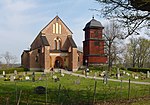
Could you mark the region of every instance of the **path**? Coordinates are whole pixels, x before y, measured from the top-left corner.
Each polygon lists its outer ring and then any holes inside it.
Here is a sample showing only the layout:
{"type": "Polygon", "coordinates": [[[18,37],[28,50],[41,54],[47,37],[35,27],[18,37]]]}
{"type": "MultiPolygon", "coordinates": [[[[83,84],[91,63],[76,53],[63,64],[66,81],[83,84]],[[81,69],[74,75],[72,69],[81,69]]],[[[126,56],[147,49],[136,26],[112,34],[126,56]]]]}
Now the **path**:
{"type": "MultiPolygon", "coordinates": [[[[85,75],[74,73],[69,71],[63,70],[62,71],[63,73],[68,74],[75,75],[73,76],[85,77],[85,75]]],[[[142,82],[134,81],[130,81],[130,83],[139,84],[148,85],[150,85],[150,82],[142,82]]],[[[103,79],[102,77],[97,77],[87,76],[86,78],[96,79],[100,80],[104,80],[103,79]]],[[[121,80],[112,79],[108,79],[108,81],[121,82],[121,80]]],[[[122,80],[122,82],[127,83],[129,83],[129,81],[127,80],[122,80]]]]}

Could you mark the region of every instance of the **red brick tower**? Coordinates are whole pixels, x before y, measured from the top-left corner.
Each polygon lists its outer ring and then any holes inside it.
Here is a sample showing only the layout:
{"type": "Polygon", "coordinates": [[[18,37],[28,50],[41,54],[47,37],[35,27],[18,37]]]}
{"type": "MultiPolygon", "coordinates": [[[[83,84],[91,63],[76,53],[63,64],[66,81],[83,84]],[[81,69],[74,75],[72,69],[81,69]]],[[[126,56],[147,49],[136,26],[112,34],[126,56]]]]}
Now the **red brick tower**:
{"type": "Polygon", "coordinates": [[[104,51],[104,45],[105,41],[102,36],[102,32],[104,28],[100,22],[94,19],[94,16],[93,19],[89,22],[88,22],[83,30],[85,31],[85,40],[83,42],[83,62],[85,66],[85,64],[90,65],[99,65],[103,64],[107,62],[107,57],[104,51]]]}

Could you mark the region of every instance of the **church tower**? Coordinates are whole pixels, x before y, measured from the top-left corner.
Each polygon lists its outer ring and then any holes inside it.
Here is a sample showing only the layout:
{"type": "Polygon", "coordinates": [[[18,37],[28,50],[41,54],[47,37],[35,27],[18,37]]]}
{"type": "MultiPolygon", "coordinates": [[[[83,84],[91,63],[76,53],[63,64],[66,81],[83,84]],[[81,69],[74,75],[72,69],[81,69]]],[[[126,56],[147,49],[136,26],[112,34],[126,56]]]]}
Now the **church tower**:
{"type": "Polygon", "coordinates": [[[83,42],[83,64],[86,65],[98,65],[105,64],[107,61],[107,57],[104,50],[105,40],[103,39],[102,32],[104,28],[100,22],[94,19],[94,16],[91,21],[87,23],[84,29],[82,30],[85,31],[85,40],[83,42]]]}

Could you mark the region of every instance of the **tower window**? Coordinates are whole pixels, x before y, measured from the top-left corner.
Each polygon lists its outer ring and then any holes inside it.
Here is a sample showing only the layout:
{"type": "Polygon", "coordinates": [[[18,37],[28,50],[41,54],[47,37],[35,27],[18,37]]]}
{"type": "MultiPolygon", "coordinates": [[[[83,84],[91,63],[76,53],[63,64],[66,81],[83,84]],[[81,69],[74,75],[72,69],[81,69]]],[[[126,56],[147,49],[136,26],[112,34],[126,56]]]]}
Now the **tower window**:
{"type": "Polygon", "coordinates": [[[97,29],[94,33],[97,38],[98,36],[98,32],[97,29]]]}

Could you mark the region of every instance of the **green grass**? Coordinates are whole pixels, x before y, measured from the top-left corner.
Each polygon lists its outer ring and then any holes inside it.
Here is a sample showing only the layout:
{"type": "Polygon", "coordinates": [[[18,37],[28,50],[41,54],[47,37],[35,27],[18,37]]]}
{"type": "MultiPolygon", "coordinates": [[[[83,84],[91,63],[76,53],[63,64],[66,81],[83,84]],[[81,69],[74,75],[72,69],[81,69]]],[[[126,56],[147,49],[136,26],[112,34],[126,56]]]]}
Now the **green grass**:
{"type": "MultiPolygon", "coordinates": [[[[150,86],[148,85],[143,85],[131,84],[130,95],[128,98],[128,83],[121,83],[123,84],[116,82],[108,82],[108,84],[103,84],[103,81],[99,80],[95,81],[97,82],[96,89],[95,97],[94,97],[94,93],[95,87],[94,89],[95,80],[93,79],[89,79],[80,77],[76,77],[71,75],[66,75],[62,78],[58,72],[53,75],[57,75],[60,79],[60,81],[56,82],[54,82],[54,81],[50,75],[51,74],[47,74],[45,77],[41,77],[44,79],[42,81],[38,81],[38,79],[41,75],[41,73],[35,73],[36,75],[36,80],[35,82],[22,80],[23,81],[17,81],[13,82],[9,81],[4,81],[4,77],[0,79],[0,101],[1,99],[0,104],[8,102],[8,103],[12,103],[8,105],[14,105],[15,101],[19,99],[19,95],[21,95],[20,100],[20,105],[26,105],[28,101],[29,105],[40,105],[44,104],[45,105],[46,99],[46,94],[35,94],[34,89],[38,86],[42,86],[47,87],[47,101],[48,105],[52,104],[75,105],[81,104],[83,105],[92,102],[94,98],[97,101],[118,100],[123,99],[134,98],[144,96],[149,96],[150,94],[150,86]],[[80,81],[80,84],[76,84],[75,81],[80,81]]],[[[32,77],[31,73],[27,74],[31,77],[32,77]]],[[[21,72],[20,75],[22,74],[21,72]]]]}

